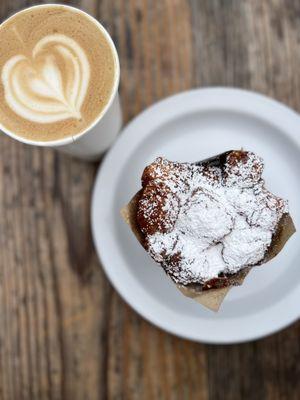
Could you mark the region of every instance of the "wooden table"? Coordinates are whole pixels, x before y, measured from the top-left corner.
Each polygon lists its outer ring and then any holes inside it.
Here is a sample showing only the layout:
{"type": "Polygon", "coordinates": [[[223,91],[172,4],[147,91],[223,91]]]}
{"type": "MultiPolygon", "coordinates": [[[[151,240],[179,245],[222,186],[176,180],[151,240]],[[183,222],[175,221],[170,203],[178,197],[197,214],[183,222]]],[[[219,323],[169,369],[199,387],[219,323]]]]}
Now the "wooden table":
{"type": "MultiPolygon", "coordinates": [[[[52,151],[22,145],[2,135],[0,141],[0,182],[1,186],[0,219],[1,262],[0,277],[0,400],[83,399],[195,399],[199,400],[254,399],[300,399],[300,323],[266,339],[247,344],[230,346],[207,346],[178,339],[157,329],[142,319],[126,305],[112,288],[102,272],[93,247],[90,228],[90,203],[94,177],[98,166],[78,161],[52,151]]],[[[199,86],[224,85],[253,89],[275,98],[300,111],[300,0],[79,0],[65,2],[76,5],[96,16],[109,30],[120,53],[122,76],[120,89],[126,121],[157,100],[176,92],[199,86]]],[[[2,19],[23,7],[33,4],[30,0],[0,0],[0,15],[2,19]]]]}

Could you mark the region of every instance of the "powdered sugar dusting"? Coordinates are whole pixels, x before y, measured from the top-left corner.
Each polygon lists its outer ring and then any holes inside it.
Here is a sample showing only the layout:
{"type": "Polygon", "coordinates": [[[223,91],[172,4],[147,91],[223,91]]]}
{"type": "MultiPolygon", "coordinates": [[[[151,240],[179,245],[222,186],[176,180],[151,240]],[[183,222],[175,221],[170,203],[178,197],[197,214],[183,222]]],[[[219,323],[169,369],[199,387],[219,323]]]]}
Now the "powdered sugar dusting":
{"type": "Polygon", "coordinates": [[[183,163],[172,163],[162,158],[158,159],[145,170],[143,183],[144,193],[140,201],[139,208],[141,227],[146,237],[147,248],[154,259],[162,264],[174,281],[182,284],[195,283],[204,283],[219,276],[220,273],[232,274],[247,266],[255,265],[262,261],[275,233],[279,221],[283,214],[287,212],[287,203],[266,190],[261,176],[263,169],[263,160],[251,152],[235,151],[228,154],[223,166],[212,166],[208,164],[198,165],[183,163]]]}

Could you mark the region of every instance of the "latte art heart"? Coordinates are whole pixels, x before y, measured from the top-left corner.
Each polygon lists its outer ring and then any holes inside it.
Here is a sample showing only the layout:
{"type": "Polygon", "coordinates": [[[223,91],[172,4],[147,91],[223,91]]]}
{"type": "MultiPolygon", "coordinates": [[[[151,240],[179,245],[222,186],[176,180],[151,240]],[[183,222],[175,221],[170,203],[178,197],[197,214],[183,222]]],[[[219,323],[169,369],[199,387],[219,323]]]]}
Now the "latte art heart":
{"type": "Polygon", "coordinates": [[[88,90],[90,78],[90,67],[88,59],[84,51],[76,41],[63,34],[52,34],[44,37],[35,45],[31,57],[23,55],[15,55],[4,64],[2,71],[2,81],[4,88],[6,102],[15,113],[26,120],[38,123],[50,123],[57,122],[71,118],[81,119],[81,108],[88,90]]]}

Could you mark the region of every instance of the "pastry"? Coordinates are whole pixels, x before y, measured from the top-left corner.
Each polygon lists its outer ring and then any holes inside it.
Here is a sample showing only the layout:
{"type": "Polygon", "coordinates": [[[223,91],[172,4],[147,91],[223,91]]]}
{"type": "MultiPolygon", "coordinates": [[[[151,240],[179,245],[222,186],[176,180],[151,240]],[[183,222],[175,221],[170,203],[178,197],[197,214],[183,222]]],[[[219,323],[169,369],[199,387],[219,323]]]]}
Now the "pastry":
{"type": "Polygon", "coordinates": [[[263,160],[252,152],[236,149],[197,163],[186,163],[172,162],[160,157],[144,169],[142,177],[142,189],[136,197],[136,210],[135,220],[141,243],[154,260],[162,266],[165,271],[177,285],[202,291],[230,286],[241,280],[250,269],[267,261],[271,256],[283,226],[289,218],[287,202],[266,189],[262,174],[264,166],[263,160]]]}

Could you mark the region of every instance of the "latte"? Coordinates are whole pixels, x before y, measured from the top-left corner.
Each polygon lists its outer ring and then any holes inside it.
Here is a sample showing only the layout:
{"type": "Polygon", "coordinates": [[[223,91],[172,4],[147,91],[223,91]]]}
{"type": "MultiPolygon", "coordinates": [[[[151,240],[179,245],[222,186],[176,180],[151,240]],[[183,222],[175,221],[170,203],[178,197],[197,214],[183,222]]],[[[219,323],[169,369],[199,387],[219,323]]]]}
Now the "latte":
{"type": "Polygon", "coordinates": [[[117,60],[112,42],[103,27],[86,14],[73,8],[58,5],[32,7],[16,14],[3,23],[0,28],[0,126],[5,130],[23,138],[35,141],[51,141],[77,135],[90,127],[101,115],[115,91],[117,68],[117,60]]]}

